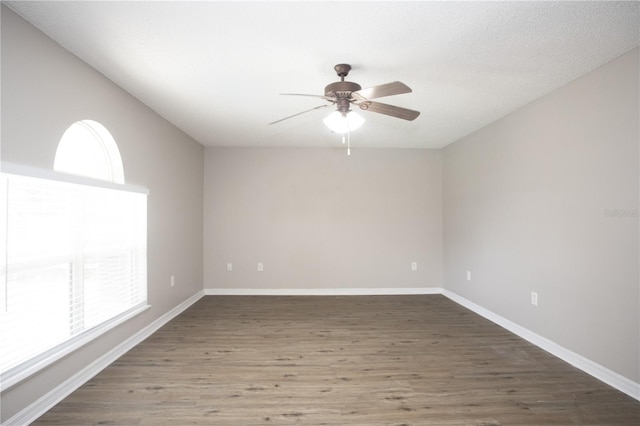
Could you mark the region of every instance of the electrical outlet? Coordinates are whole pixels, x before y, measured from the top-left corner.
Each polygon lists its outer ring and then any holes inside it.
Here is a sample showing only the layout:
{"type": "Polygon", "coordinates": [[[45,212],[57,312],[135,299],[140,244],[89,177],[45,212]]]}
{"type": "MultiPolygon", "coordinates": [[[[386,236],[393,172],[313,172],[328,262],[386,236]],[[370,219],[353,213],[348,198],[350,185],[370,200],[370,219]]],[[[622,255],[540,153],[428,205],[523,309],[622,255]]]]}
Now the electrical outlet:
{"type": "Polygon", "coordinates": [[[175,276],[172,275],[170,279],[170,283],[171,287],[174,287],[175,285],[175,276]]]}
{"type": "Polygon", "coordinates": [[[411,265],[411,270],[413,271],[417,271],[417,262],[412,262],[411,265]]]}
{"type": "Polygon", "coordinates": [[[257,264],[257,270],[259,271],[263,271],[264,269],[264,267],[263,262],[262,264],[261,262],[257,264]]]}
{"type": "Polygon", "coordinates": [[[466,275],[466,277],[467,281],[471,281],[471,271],[467,270],[466,275]]]}
{"type": "Polygon", "coordinates": [[[532,290],[531,295],[531,304],[535,306],[539,305],[538,304],[538,296],[537,292],[533,292],[532,290]]]}
{"type": "Polygon", "coordinates": [[[227,263],[227,271],[231,271],[233,270],[233,266],[232,263],[227,263]]]}

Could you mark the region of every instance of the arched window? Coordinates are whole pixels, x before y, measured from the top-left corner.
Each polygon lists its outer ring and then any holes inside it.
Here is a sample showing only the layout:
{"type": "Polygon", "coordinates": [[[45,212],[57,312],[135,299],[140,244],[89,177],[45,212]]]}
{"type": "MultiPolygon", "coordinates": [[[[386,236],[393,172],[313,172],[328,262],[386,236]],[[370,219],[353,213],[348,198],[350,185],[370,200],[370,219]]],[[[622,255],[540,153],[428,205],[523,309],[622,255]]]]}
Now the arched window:
{"type": "Polygon", "coordinates": [[[147,309],[147,189],[124,185],[123,163],[116,142],[105,127],[91,119],[74,122],[66,131],[58,143],[53,170],[3,167],[0,177],[0,333],[4,350],[0,351],[0,378],[4,386],[11,386],[101,335],[127,319],[147,309]]]}
{"type": "Polygon", "coordinates": [[[54,160],[54,170],[67,173],[84,176],[116,183],[124,184],[124,174],[122,160],[116,143],[109,131],[101,124],[92,120],[82,120],[74,123],[65,131],[59,143],[54,160]]]}

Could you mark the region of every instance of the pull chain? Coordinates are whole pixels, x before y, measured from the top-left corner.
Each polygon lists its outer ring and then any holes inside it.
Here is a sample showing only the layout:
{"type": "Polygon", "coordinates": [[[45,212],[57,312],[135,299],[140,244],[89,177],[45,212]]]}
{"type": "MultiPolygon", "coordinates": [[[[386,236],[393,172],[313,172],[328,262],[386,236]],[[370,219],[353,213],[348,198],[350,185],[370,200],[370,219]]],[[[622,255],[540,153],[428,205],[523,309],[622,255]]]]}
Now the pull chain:
{"type": "MultiPolygon", "coordinates": [[[[350,129],[348,121],[345,114],[344,114],[345,126],[347,130],[346,134],[347,146],[347,155],[350,156],[350,129]]],[[[345,135],[343,132],[342,138],[342,142],[344,145],[345,141],[345,135]]]]}
{"type": "Polygon", "coordinates": [[[346,137],[344,133],[342,135],[342,144],[344,145],[346,141],[347,147],[347,155],[350,156],[350,131],[348,130],[346,134],[346,137]]]}

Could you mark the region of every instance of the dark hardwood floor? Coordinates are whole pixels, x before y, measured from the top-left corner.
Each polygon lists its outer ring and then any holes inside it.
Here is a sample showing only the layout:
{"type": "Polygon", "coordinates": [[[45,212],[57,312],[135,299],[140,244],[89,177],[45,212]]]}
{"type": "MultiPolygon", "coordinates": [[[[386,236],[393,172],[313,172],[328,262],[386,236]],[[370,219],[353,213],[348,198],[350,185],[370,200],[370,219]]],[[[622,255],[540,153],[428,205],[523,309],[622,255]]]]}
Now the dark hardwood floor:
{"type": "Polygon", "coordinates": [[[421,296],[266,297],[205,297],[45,414],[35,424],[42,425],[313,425],[640,425],[640,403],[440,295],[421,296]]]}

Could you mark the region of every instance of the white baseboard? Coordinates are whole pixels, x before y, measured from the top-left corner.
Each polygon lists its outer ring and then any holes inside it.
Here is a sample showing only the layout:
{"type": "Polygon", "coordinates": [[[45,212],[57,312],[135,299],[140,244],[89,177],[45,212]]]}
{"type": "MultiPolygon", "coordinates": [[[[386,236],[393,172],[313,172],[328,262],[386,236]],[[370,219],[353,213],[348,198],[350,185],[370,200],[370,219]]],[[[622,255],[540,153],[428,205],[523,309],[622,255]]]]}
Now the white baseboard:
{"type": "Polygon", "coordinates": [[[562,346],[510,321],[450,291],[443,289],[442,294],[448,298],[517,335],[544,350],[592,376],[639,401],[640,401],[640,384],[629,379],[562,346]]]}
{"type": "Polygon", "coordinates": [[[147,338],[168,322],[174,318],[204,296],[204,291],[200,291],[160,317],[150,324],[105,354],[36,401],[6,421],[2,426],[20,426],[32,423],[50,409],[84,384],[127,352],[147,338]]]}
{"type": "Polygon", "coordinates": [[[205,295],[222,295],[245,296],[327,296],[370,295],[406,295],[429,294],[441,294],[442,288],[418,287],[408,287],[406,288],[327,288],[305,289],[258,289],[236,288],[212,288],[203,290],[205,295]]]}

